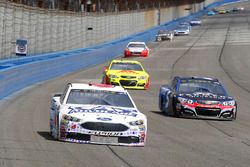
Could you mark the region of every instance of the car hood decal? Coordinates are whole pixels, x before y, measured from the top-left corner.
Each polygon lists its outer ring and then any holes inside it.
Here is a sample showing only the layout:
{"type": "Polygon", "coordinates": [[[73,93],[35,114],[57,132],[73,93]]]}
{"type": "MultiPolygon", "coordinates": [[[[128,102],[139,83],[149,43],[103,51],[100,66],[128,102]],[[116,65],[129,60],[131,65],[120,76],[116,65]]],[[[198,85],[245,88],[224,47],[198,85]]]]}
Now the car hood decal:
{"type": "Polygon", "coordinates": [[[183,94],[179,94],[180,97],[189,98],[193,100],[217,100],[221,101],[224,100],[222,101],[227,100],[232,100],[232,98],[227,96],[213,94],[213,93],[197,92],[193,93],[183,94]]]}
{"type": "Polygon", "coordinates": [[[106,106],[93,106],[87,105],[85,106],[68,106],[66,110],[67,114],[80,114],[84,113],[85,114],[92,113],[102,115],[111,115],[124,116],[137,117],[138,113],[136,109],[134,108],[124,108],[120,107],[106,106]]]}

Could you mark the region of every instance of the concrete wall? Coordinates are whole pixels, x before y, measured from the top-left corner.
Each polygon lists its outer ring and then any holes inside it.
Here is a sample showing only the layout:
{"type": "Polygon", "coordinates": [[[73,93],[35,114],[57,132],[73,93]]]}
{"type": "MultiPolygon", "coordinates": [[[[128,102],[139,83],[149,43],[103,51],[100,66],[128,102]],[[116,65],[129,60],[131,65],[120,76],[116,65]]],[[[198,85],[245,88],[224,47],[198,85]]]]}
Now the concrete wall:
{"type": "Polygon", "coordinates": [[[212,2],[216,0],[208,0],[204,3],[159,9],[154,9],[143,11],[137,11],[126,13],[119,13],[99,14],[91,13],[91,15],[84,13],[76,13],[52,11],[29,7],[10,3],[0,0],[0,59],[15,57],[13,41],[20,38],[28,40],[28,54],[36,54],[87,47],[123,37],[132,34],[140,32],[146,29],[151,28],[161,23],[167,22],[177,18],[185,16],[202,9],[204,5],[212,2]],[[184,10],[188,8],[192,8],[192,10],[184,10]],[[92,28],[94,30],[88,30],[88,28],[92,28]]]}

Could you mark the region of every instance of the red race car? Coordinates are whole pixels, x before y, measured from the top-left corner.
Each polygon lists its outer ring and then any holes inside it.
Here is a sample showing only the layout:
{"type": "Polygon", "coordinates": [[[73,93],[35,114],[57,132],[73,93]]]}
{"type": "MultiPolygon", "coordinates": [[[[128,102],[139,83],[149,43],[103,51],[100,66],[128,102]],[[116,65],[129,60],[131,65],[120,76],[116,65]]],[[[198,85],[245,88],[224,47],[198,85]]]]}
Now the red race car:
{"type": "Polygon", "coordinates": [[[126,57],[137,56],[144,57],[148,57],[149,53],[149,49],[146,45],[145,42],[129,42],[124,52],[124,56],[126,57]]]}

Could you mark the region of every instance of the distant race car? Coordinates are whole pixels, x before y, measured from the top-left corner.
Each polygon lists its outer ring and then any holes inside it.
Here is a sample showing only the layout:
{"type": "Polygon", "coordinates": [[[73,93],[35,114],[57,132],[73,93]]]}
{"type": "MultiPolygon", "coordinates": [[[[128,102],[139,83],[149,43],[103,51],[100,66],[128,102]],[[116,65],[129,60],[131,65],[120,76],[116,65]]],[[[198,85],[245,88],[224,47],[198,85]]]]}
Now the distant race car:
{"type": "Polygon", "coordinates": [[[131,60],[113,60],[109,65],[104,67],[102,83],[121,86],[127,89],[148,89],[150,80],[149,78],[149,74],[145,71],[141,63],[137,61],[131,60]]]}
{"type": "Polygon", "coordinates": [[[188,27],[190,32],[192,29],[192,25],[188,22],[183,22],[179,24],[179,27],[188,27]]]}
{"type": "Polygon", "coordinates": [[[178,26],[174,31],[174,35],[178,36],[179,35],[189,35],[190,33],[190,28],[187,26],[178,26]]]}
{"type": "Polygon", "coordinates": [[[216,14],[214,11],[208,11],[207,14],[207,16],[212,16],[216,14]]]}
{"type": "Polygon", "coordinates": [[[124,51],[124,56],[127,57],[135,56],[148,57],[149,53],[149,49],[145,43],[146,42],[129,42],[124,51]]]}
{"type": "Polygon", "coordinates": [[[161,86],[159,96],[159,107],[161,111],[168,115],[172,115],[178,117],[190,117],[195,118],[216,119],[231,120],[235,120],[237,115],[237,106],[236,102],[233,97],[229,96],[227,92],[221,83],[216,79],[201,77],[175,77],[170,85],[165,85],[161,86]]]}
{"type": "Polygon", "coordinates": [[[220,14],[226,14],[228,12],[224,9],[219,9],[218,12],[220,14]]]}
{"type": "Polygon", "coordinates": [[[117,86],[97,84],[69,83],[63,93],[54,95],[51,102],[50,119],[50,132],[53,137],[58,140],[71,142],[82,143],[107,144],[115,145],[136,146],[143,146],[145,145],[147,129],[147,117],[138,110],[128,92],[121,87],[117,86]]]}
{"type": "Polygon", "coordinates": [[[201,20],[198,18],[193,18],[190,22],[191,27],[192,26],[201,25],[201,20]]]}
{"type": "Polygon", "coordinates": [[[159,30],[157,34],[156,35],[156,41],[168,40],[172,41],[174,37],[174,32],[169,30],[159,30]]]}

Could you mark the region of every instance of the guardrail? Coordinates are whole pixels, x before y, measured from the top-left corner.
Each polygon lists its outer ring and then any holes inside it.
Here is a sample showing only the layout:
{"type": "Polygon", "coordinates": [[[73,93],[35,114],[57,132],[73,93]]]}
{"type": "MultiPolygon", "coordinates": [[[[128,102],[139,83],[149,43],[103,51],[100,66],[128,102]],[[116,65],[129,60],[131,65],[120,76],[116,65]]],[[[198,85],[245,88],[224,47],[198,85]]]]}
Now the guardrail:
{"type": "Polygon", "coordinates": [[[194,17],[200,16],[204,14],[208,9],[228,3],[233,2],[239,2],[239,0],[225,0],[218,2],[214,3],[208,6],[203,10],[199,12],[161,25],[150,29],[146,31],[129,36],[118,40],[114,40],[110,42],[92,47],[81,49],[46,54],[21,58],[17,59],[0,61],[0,100],[7,96],[28,86],[60,76],[64,74],[76,71],[83,69],[102,63],[119,56],[122,54],[124,49],[128,42],[133,41],[142,41],[147,42],[151,41],[155,39],[155,35],[161,28],[171,29],[184,20],[188,20],[194,17]]]}

